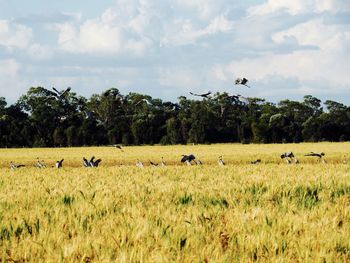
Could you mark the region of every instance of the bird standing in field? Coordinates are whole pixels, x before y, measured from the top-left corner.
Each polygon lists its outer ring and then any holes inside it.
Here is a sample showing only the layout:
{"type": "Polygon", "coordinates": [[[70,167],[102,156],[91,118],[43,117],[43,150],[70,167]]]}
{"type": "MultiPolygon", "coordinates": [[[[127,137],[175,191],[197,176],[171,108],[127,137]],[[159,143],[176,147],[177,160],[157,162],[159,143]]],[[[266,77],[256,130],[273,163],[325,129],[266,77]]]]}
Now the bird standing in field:
{"type": "Polygon", "coordinates": [[[19,164],[12,163],[14,162],[12,160],[10,163],[10,169],[12,170],[16,170],[18,168],[25,167],[25,165],[19,164]]]}
{"type": "Polygon", "coordinates": [[[188,160],[187,160],[183,163],[186,163],[187,166],[191,166],[193,164],[188,160]]]}
{"type": "Polygon", "coordinates": [[[88,167],[90,167],[89,161],[84,157],[83,158],[83,166],[87,168],[88,167]]]}
{"type": "Polygon", "coordinates": [[[83,166],[87,168],[92,167],[98,167],[100,163],[102,160],[103,159],[99,159],[95,160],[95,156],[92,156],[90,160],[87,160],[84,156],[83,159],[83,166]]]}
{"type": "Polygon", "coordinates": [[[100,163],[102,160],[103,159],[98,158],[100,159],[95,160],[90,162],[90,166],[93,167],[98,167],[100,163]]]}
{"type": "Polygon", "coordinates": [[[63,163],[64,159],[59,160],[61,161],[56,161],[55,167],[58,169],[59,169],[63,167],[63,163]]]}
{"type": "Polygon", "coordinates": [[[218,163],[220,166],[224,166],[225,164],[225,163],[222,156],[219,156],[218,159],[218,163]]]}
{"type": "Polygon", "coordinates": [[[142,168],[144,167],[143,163],[138,159],[137,158],[136,165],[137,167],[142,168]]]}
{"type": "Polygon", "coordinates": [[[325,153],[321,152],[322,153],[318,153],[310,152],[310,153],[303,155],[306,156],[317,157],[319,161],[320,161],[324,164],[326,164],[326,160],[324,159],[325,153]]]}
{"type": "Polygon", "coordinates": [[[160,165],[162,166],[166,166],[166,164],[163,157],[161,157],[161,161],[160,165]]]}
{"type": "Polygon", "coordinates": [[[261,159],[256,159],[258,160],[251,161],[251,164],[259,164],[261,161],[261,159]]]}
{"type": "Polygon", "coordinates": [[[46,164],[45,164],[44,160],[41,160],[40,162],[39,157],[37,157],[37,161],[35,165],[33,165],[37,168],[41,168],[39,169],[44,168],[46,168],[46,164]]]}
{"type": "Polygon", "coordinates": [[[208,93],[198,94],[190,92],[189,93],[194,96],[199,96],[200,97],[207,98],[207,99],[211,97],[209,96],[213,93],[210,91],[206,92],[208,93]]]}
{"type": "Polygon", "coordinates": [[[235,81],[235,85],[243,85],[249,88],[251,87],[247,85],[248,81],[248,79],[244,78],[237,78],[235,81]]]}
{"type": "Polygon", "coordinates": [[[197,166],[198,165],[203,165],[202,161],[199,159],[195,159],[197,160],[194,160],[197,166]]]}
{"type": "Polygon", "coordinates": [[[298,164],[299,163],[298,159],[294,156],[293,152],[285,152],[287,153],[284,153],[280,156],[282,160],[283,159],[289,164],[290,164],[294,161],[295,164],[298,164]]]}

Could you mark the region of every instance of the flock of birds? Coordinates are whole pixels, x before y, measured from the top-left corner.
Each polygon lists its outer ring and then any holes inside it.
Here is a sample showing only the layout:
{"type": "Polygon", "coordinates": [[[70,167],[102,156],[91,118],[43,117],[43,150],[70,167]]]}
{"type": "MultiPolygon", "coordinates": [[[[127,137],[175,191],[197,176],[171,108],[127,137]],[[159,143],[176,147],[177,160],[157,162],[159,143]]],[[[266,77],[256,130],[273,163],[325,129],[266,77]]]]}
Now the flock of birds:
{"type": "MultiPolygon", "coordinates": [[[[180,162],[187,165],[201,165],[203,164],[200,159],[196,158],[192,153],[188,155],[182,155],[180,162]]],[[[95,159],[94,155],[89,160],[83,157],[83,167],[89,168],[90,167],[98,167],[102,160],[103,159],[95,159]]],[[[288,164],[294,163],[298,165],[299,161],[292,152],[288,152],[281,154],[280,158],[284,160],[288,164]]],[[[70,92],[71,88],[69,86],[66,90],[60,91],[54,88],[52,94],[58,99],[60,99],[70,92]]],[[[321,152],[321,153],[310,152],[310,153],[303,155],[306,156],[313,157],[317,157],[319,161],[325,164],[326,160],[324,159],[325,153],[321,152]]],[[[248,79],[244,77],[242,78],[237,78],[234,83],[237,85],[242,85],[250,88],[247,83],[248,83],[248,79]]],[[[208,92],[201,94],[194,93],[190,92],[191,95],[209,99],[212,92],[208,90],[208,92]]],[[[153,167],[162,166],[167,166],[162,156],[160,163],[149,161],[149,165],[153,167]]],[[[45,168],[47,167],[44,161],[37,158],[37,162],[33,165],[37,168],[45,168]]],[[[11,161],[10,164],[10,169],[15,170],[26,166],[22,164],[16,164],[11,161]]],[[[64,159],[56,161],[56,162],[54,167],[58,169],[62,168],[64,159]]],[[[218,165],[223,166],[225,165],[225,161],[223,160],[223,156],[218,156],[218,165]]],[[[138,158],[136,161],[136,166],[141,168],[145,166],[138,158]]],[[[240,94],[229,96],[235,99],[245,99],[240,94]]],[[[261,158],[256,160],[249,162],[254,165],[261,163],[261,158]]],[[[118,149],[122,152],[124,152],[123,148],[119,145],[112,145],[118,149]]],[[[144,101],[148,102],[145,98],[137,103],[138,104],[144,101]]]]}
{"type": "MultiPolygon", "coordinates": [[[[235,85],[242,85],[247,87],[249,88],[251,87],[247,85],[248,81],[248,79],[244,77],[242,78],[237,78],[235,81],[235,85]]],[[[210,95],[213,93],[210,91],[208,91],[208,92],[200,94],[195,93],[191,92],[189,92],[191,95],[200,97],[208,99],[210,99],[210,95]]],[[[247,99],[238,93],[237,95],[228,96],[231,97],[233,99],[238,99],[236,100],[243,99],[247,99]]]]}
{"type": "MultiPolygon", "coordinates": [[[[185,164],[189,166],[194,165],[203,165],[202,161],[193,154],[189,154],[187,155],[182,155],[182,158],[180,159],[180,163],[185,164]]],[[[95,156],[92,156],[89,160],[84,157],[82,163],[83,167],[87,168],[98,167],[102,160],[101,158],[95,160],[95,156]]],[[[299,161],[292,152],[287,152],[280,155],[280,158],[288,164],[294,163],[298,165],[299,161]]],[[[316,157],[320,163],[326,164],[326,161],[324,157],[325,153],[321,152],[321,153],[310,152],[310,153],[303,155],[309,157],[316,157]]],[[[166,162],[162,156],[160,163],[156,163],[149,160],[149,164],[151,167],[166,166],[166,162]]],[[[33,167],[40,168],[46,168],[47,166],[44,161],[37,158],[37,160],[33,167]]],[[[26,166],[22,164],[16,164],[11,161],[10,164],[10,169],[15,170],[26,166]]],[[[219,156],[217,162],[220,167],[226,165],[225,160],[224,162],[223,156],[219,156]]],[[[54,167],[58,169],[62,168],[64,159],[56,161],[56,162],[54,167]]],[[[144,165],[143,162],[138,159],[136,161],[136,166],[143,169],[144,165]]],[[[255,165],[261,163],[261,159],[256,159],[249,163],[255,165]]],[[[120,145],[114,146],[119,149],[123,152],[125,152],[120,145]]]]}

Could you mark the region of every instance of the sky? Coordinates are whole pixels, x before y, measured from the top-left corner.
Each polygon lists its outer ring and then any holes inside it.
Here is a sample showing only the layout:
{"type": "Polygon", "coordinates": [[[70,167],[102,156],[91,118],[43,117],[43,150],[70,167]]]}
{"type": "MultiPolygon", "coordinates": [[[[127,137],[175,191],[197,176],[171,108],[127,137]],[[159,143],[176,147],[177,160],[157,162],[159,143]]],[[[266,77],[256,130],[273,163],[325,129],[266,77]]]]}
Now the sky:
{"type": "Polygon", "coordinates": [[[259,97],[274,102],[284,99],[302,100],[304,95],[312,95],[323,100],[330,99],[350,105],[350,0],[181,0],[73,0],[48,1],[40,0],[0,0],[0,97],[5,97],[8,103],[13,103],[32,86],[54,87],[64,89],[69,86],[79,95],[87,97],[113,87],[119,89],[122,94],[137,92],[175,102],[180,95],[190,96],[188,92],[220,92],[237,93],[251,97],[259,97]],[[233,85],[237,76],[249,79],[250,88],[233,85]]]}

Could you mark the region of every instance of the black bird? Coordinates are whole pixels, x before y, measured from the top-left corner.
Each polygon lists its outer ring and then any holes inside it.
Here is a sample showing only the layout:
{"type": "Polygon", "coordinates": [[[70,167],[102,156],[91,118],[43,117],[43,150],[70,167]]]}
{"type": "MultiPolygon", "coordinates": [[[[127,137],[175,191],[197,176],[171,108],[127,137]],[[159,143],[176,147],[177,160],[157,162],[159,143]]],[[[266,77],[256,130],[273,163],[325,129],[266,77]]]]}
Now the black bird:
{"type": "Polygon", "coordinates": [[[83,158],[83,166],[86,167],[90,167],[90,164],[88,160],[84,157],[83,158]]]}
{"type": "Polygon", "coordinates": [[[64,159],[63,159],[59,161],[56,161],[55,167],[58,169],[62,168],[63,167],[63,163],[64,159]]]}
{"type": "Polygon", "coordinates": [[[249,88],[251,87],[247,85],[248,79],[244,78],[237,78],[235,81],[235,85],[243,85],[249,88]]]}
{"type": "Polygon", "coordinates": [[[321,152],[322,153],[318,153],[310,152],[310,153],[303,155],[305,156],[318,157],[322,162],[323,163],[325,164],[326,162],[324,158],[323,158],[325,155],[325,153],[321,152]]]}
{"type": "Polygon", "coordinates": [[[182,155],[182,157],[181,162],[184,163],[187,161],[190,163],[197,158],[192,154],[189,155],[182,155]]]}
{"type": "Polygon", "coordinates": [[[102,161],[102,159],[98,159],[95,161],[93,161],[90,163],[91,167],[98,167],[100,162],[102,161]]]}
{"type": "Polygon", "coordinates": [[[55,96],[59,98],[62,98],[63,97],[71,91],[71,87],[69,87],[65,90],[61,91],[59,91],[54,87],[51,88],[56,92],[56,95],[55,96]]]}
{"type": "Polygon", "coordinates": [[[210,98],[209,95],[213,94],[211,93],[213,92],[209,91],[206,93],[202,94],[198,94],[190,92],[189,93],[194,96],[197,96],[205,98],[210,98]]]}
{"type": "Polygon", "coordinates": [[[293,152],[285,152],[287,153],[283,153],[280,157],[282,158],[280,159],[285,159],[288,164],[292,163],[292,161],[295,161],[293,162],[297,164],[299,163],[298,159],[294,156],[293,152]]]}
{"type": "Polygon", "coordinates": [[[316,157],[321,158],[326,155],[324,154],[326,153],[320,152],[322,153],[318,153],[310,152],[310,153],[303,155],[306,156],[312,156],[316,157]]]}
{"type": "Polygon", "coordinates": [[[251,161],[251,164],[257,164],[261,162],[261,159],[258,159],[254,161],[251,161]]]}
{"type": "Polygon", "coordinates": [[[89,162],[89,166],[92,167],[93,167],[95,156],[92,156],[89,162]]]}
{"type": "Polygon", "coordinates": [[[151,161],[149,161],[151,166],[153,167],[157,167],[159,165],[151,161]]]}

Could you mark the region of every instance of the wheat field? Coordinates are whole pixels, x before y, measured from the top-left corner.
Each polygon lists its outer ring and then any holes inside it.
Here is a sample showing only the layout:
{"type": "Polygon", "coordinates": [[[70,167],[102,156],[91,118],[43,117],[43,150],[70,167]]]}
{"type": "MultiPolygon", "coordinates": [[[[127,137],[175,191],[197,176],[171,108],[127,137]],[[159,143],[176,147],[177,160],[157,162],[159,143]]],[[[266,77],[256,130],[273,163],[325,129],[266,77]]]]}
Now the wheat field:
{"type": "Polygon", "coordinates": [[[309,143],[303,144],[247,145],[234,144],[214,145],[124,147],[124,153],[112,147],[29,149],[0,149],[0,262],[350,262],[350,143],[309,143]],[[187,166],[180,163],[181,155],[192,153],[203,161],[203,166],[187,166]],[[98,168],[82,168],[82,156],[89,158],[93,155],[103,160],[98,168]],[[301,163],[287,165],[279,156],[285,151],[293,151],[301,163]],[[327,164],[322,164],[316,158],[302,156],[310,151],[326,153],[327,164]],[[162,156],[167,163],[167,167],[149,167],[149,161],[159,162],[162,156]],[[33,166],[38,157],[46,162],[48,168],[38,169],[33,166]],[[8,168],[11,161],[27,166],[13,171],[8,168]],[[55,161],[65,158],[62,169],[53,168],[55,161]],[[227,166],[218,166],[218,155],[222,154],[227,166]],[[145,168],[135,167],[136,158],[144,162],[145,168]],[[257,165],[251,165],[250,161],[259,159],[263,161],[257,165]]]}

